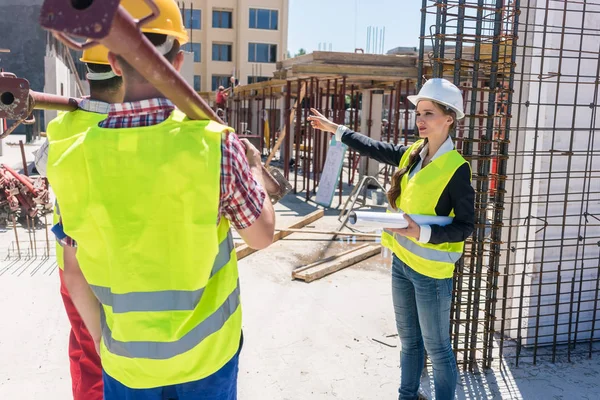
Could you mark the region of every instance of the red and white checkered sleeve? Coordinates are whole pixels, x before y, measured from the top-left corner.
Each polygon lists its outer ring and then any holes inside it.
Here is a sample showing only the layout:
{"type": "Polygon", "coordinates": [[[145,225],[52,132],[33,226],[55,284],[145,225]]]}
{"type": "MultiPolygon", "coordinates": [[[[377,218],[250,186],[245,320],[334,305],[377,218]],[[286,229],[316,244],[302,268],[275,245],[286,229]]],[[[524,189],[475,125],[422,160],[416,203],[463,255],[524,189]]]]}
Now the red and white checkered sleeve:
{"type": "Polygon", "coordinates": [[[235,133],[227,133],[222,143],[221,195],[221,215],[223,215],[238,229],[244,229],[249,227],[260,217],[266,196],[266,192],[262,187],[254,178],[251,172],[245,153],[245,148],[235,133]]]}

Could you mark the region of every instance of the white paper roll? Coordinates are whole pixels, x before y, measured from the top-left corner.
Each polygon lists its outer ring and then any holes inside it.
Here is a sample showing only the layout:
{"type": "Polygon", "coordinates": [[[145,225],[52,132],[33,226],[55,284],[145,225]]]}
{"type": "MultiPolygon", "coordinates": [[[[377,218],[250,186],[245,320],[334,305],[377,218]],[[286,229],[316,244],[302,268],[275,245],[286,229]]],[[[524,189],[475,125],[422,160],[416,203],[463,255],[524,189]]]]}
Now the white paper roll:
{"type": "MultiPolygon", "coordinates": [[[[367,224],[372,226],[375,225],[381,228],[389,228],[402,229],[407,227],[408,223],[402,212],[394,213],[371,212],[351,211],[348,220],[352,225],[358,224],[362,225],[367,224]]],[[[418,215],[409,215],[418,225],[436,225],[445,226],[453,222],[453,217],[418,215]]]]}

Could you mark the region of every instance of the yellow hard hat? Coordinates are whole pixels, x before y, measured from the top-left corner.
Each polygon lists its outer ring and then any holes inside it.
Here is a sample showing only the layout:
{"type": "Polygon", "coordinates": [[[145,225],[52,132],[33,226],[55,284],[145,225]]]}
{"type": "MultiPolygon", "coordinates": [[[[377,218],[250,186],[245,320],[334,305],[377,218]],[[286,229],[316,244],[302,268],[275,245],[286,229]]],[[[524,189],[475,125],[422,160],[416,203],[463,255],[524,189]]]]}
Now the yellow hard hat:
{"type": "Polygon", "coordinates": [[[96,64],[109,65],[108,54],[109,50],[104,46],[99,44],[99,45],[94,46],[83,51],[82,57],[79,60],[85,63],[92,63],[96,64]]]}
{"type": "MultiPolygon", "coordinates": [[[[188,34],[183,23],[181,12],[175,0],[153,0],[160,11],[160,16],[142,27],[142,31],[146,33],[152,33],[166,35],[174,37],[179,41],[180,45],[183,45],[189,41],[188,34]]],[[[138,20],[151,14],[151,8],[142,0],[121,0],[121,4],[133,18],[138,20]]]]}

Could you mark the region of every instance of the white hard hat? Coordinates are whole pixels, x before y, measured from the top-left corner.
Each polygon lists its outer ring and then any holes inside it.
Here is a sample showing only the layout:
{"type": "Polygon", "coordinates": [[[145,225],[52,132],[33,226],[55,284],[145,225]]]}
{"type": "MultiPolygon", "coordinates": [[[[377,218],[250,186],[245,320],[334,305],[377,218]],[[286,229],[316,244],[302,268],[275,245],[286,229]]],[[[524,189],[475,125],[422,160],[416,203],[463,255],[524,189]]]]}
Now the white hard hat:
{"type": "Polygon", "coordinates": [[[458,120],[463,119],[465,115],[463,107],[463,97],[459,88],[446,79],[438,78],[434,78],[427,81],[422,87],[417,95],[408,96],[408,100],[416,106],[420,100],[430,100],[445,106],[455,112],[458,120]]]}

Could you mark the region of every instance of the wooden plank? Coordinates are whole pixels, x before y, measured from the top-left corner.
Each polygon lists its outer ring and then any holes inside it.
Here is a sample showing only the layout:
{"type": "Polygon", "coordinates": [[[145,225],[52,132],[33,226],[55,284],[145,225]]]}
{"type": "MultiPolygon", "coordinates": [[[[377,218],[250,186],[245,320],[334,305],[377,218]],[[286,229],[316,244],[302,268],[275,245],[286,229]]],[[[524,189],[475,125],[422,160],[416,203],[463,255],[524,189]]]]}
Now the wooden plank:
{"type": "MultiPolygon", "coordinates": [[[[324,210],[320,209],[304,217],[299,221],[289,226],[289,229],[299,229],[314,222],[324,216],[324,210]]],[[[236,248],[236,253],[238,260],[242,259],[251,254],[252,254],[258,250],[251,248],[245,244],[236,248]]],[[[292,234],[293,232],[278,231],[274,235],[273,242],[280,240],[292,234]]]]}
{"type": "Polygon", "coordinates": [[[281,231],[295,233],[317,234],[328,235],[345,236],[368,237],[372,237],[374,238],[381,237],[381,234],[371,233],[352,232],[340,231],[326,231],[307,229],[294,229],[286,228],[284,229],[276,229],[276,231],[281,231]]]}
{"type": "Polygon", "coordinates": [[[377,244],[358,248],[331,261],[320,263],[309,268],[303,268],[300,272],[294,271],[292,273],[292,278],[302,280],[308,283],[333,273],[362,261],[380,253],[381,251],[381,245],[377,244]]]}
{"type": "Polygon", "coordinates": [[[364,248],[371,245],[367,243],[360,246],[352,248],[348,250],[341,253],[337,254],[316,262],[303,267],[298,268],[293,271],[294,274],[296,274],[323,264],[337,259],[347,254],[355,252],[364,248]]]}
{"type": "MultiPolygon", "coordinates": [[[[283,142],[287,133],[286,130],[287,125],[285,123],[276,143],[274,147],[271,151],[265,163],[265,167],[269,166],[276,153],[279,149],[283,142]]],[[[306,92],[306,88],[307,84],[303,83],[301,86],[301,89],[296,101],[291,109],[290,116],[290,126],[294,126],[294,120],[296,115],[296,111],[298,102],[302,102],[305,96],[306,92]]]]}
{"type": "Polygon", "coordinates": [[[406,67],[416,67],[418,58],[413,55],[384,55],[368,54],[354,53],[332,52],[324,52],[318,51],[312,53],[314,61],[319,63],[340,64],[362,65],[379,66],[406,67]]]}
{"type": "Polygon", "coordinates": [[[280,61],[276,63],[276,68],[279,70],[288,68],[294,65],[301,64],[309,63],[313,62],[313,53],[308,53],[310,54],[306,54],[299,56],[280,61]]]}
{"type": "Polygon", "coordinates": [[[399,78],[416,77],[418,72],[416,67],[385,67],[354,65],[331,64],[314,64],[310,65],[294,65],[291,70],[294,76],[302,76],[300,75],[313,76],[323,74],[333,75],[369,77],[373,76],[391,78],[399,78]]]}

